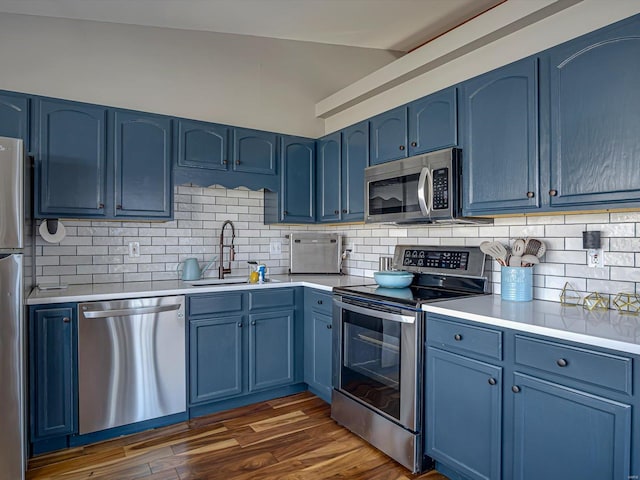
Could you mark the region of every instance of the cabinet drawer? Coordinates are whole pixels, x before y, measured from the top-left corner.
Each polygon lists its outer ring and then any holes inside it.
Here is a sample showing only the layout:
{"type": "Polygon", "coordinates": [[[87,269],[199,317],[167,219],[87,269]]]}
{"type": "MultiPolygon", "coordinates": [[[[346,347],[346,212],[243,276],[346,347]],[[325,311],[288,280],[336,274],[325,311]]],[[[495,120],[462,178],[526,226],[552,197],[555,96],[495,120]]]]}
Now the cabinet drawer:
{"type": "Polygon", "coordinates": [[[189,306],[189,316],[195,316],[223,312],[237,311],[242,310],[242,293],[238,293],[230,292],[231,293],[217,294],[206,295],[208,294],[190,296],[188,300],[189,306]]]}
{"type": "Polygon", "coordinates": [[[295,301],[295,290],[292,288],[272,288],[249,293],[249,309],[252,310],[278,307],[294,305],[295,301]]]}
{"type": "Polygon", "coordinates": [[[480,327],[471,326],[457,322],[427,316],[427,339],[429,344],[438,346],[449,350],[474,353],[501,360],[502,358],[502,332],[480,327]]]}
{"type": "Polygon", "coordinates": [[[308,304],[311,306],[312,310],[328,315],[332,315],[332,293],[324,292],[316,290],[309,290],[308,304]]]}
{"type": "Polygon", "coordinates": [[[516,335],[515,340],[515,352],[516,364],[535,368],[553,374],[630,394],[632,393],[632,359],[582,348],[573,347],[547,341],[516,335]]]}

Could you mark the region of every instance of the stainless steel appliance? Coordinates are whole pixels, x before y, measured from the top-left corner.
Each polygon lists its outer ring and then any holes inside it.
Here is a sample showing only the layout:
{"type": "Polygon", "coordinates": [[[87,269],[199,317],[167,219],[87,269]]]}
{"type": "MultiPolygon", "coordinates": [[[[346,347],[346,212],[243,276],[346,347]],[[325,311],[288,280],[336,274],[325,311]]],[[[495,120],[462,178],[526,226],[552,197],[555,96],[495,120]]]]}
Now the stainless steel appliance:
{"type": "Polygon", "coordinates": [[[489,284],[485,275],[485,256],[477,247],[447,247],[397,246],[394,255],[393,268],[416,272],[412,286],[402,289],[392,289],[369,285],[334,288],[333,337],[333,384],[331,414],[336,421],[363,438],[413,472],[418,472],[430,467],[430,459],[422,456],[423,434],[423,391],[425,315],[421,308],[423,303],[486,293],[489,284]]]}
{"type": "Polygon", "coordinates": [[[313,233],[295,233],[289,235],[290,245],[290,273],[296,274],[300,273],[315,274],[339,274],[341,269],[342,237],[337,234],[313,233]]]}
{"type": "Polygon", "coordinates": [[[79,305],[78,340],[79,387],[79,433],[83,434],[178,413],[186,411],[185,331],[184,296],[174,296],[116,301],[84,303],[79,305]]]}
{"type": "Polygon", "coordinates": [[[33,235],[30,211],[30,165],[25,158],[22,140],[0,137],[0,377],[2,384],[0,391],[0,480],[23,480],[26,465],[25,398],[25,312],[24,299],[31,290],[33,282],[33,235]]]}
{"type": "Polygon", "coordinates": [[[491,223],[492,219],[468,218],[462,217],[461,149],[450,148],[434,152],[369,167],[365,169],[365,223],[491,223]]]}

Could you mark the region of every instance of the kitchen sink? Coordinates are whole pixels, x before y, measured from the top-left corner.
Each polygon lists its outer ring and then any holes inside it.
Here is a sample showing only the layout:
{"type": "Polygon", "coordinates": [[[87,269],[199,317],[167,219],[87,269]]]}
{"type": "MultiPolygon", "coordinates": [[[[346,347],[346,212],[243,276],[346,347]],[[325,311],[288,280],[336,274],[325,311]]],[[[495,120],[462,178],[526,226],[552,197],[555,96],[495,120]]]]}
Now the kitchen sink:
{"type": "MultiPolygon", "coordinates": [[[[193,286],[203,286],[224,285],[243,284],[250,285],[247,280],[247,276],[240,276],[236,277],[229,277],[222,279],[212,278],[208,278],[197,280],[189,281],[185,281],[186,284],[193,286]]],[[[274,283],[279,282],[276,280],[267,280],[274,283]]]]}

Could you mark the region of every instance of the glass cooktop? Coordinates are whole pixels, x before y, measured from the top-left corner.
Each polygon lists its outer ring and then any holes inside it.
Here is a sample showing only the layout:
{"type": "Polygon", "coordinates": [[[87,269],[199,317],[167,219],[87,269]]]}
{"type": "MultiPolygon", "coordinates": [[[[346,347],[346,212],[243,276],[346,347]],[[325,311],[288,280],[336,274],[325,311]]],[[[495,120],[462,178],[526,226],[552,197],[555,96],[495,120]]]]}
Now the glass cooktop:
{"type": "Polygon", "coordinates": [[[389,288],[381,287],[376,284],[334,288],[334,292],[345,295],[399,304],[417,306],[425,303],[456,298],[479,294],[469,292],[441,289],[432,287],[412,286],[404,288],[389,288]]]}

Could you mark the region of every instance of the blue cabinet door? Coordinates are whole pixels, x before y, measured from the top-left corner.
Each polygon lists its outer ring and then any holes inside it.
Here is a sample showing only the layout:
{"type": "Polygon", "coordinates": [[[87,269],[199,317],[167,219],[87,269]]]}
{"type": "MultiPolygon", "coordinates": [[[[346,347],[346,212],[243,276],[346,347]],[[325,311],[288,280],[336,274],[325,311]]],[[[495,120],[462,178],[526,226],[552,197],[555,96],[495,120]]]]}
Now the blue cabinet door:
{"type": "Polygon", "coordinates": [[[412,102],[408,108],[409,156],[457,145],[457,90],[455,86],[412,102]]]}
{"type": "Polygon", "coordinates": [[[342,136],[341,132],[336,132],[318,140],[316,145],[317,159],[317,203],[317,220],[320,222],[338,222],[341,218],[341,194],[340,190],[341,182],[341,148],[342,136]]]}
{"type": "Polygon", "coordinates": [[[638,166],[638,153],[640,149],[640,96],[637,91],[640,75],[640,20],[637,16],[631,19],[582,37],[550,50],[550,125],[551,147],[550,179],[547,197],[551,206],[619,204],[640,201],[640,170],[638,166]]]}
{"type": "Polygon", "coordinates": [[[630,478],[631,431],[631,406],[525,375],[516,373],[514,377],[514,388],[517,393],[510,393],[513,397],[513,429],[514,433],[513,452],[513,471],[507,477],[516,480],[565,480],[571,478],[586,480],[621,479],[630,478]]]}
{"type": "Polygon", "coordinates": [[[222,125],[183,119],[176,120],[177,166],[192,167],[214,170],[227,171],[229,160],[229,143],[230,127],[222,125]]]}
{"type": "Polygon", "coordinates": [[[30,335],[29,361],[30,369],[30,407],[31,417],[30,424],[32,441],[51,437],[68,435],[76,432],[77,420],[76,402],[77,392],[76,383],[77,379],[75,354],[76,350],[76,329],[75,308],[67,305],[50,308],[35,307],[31,310],[29,335],[30,335]]]}
{"type": "Polygon", "coordinates": [[[463,83],[461,87],[461,136],[463,152],[464,191],[463,210],[465,214],[502,213],[513,211],[524,211],[539,207],[538,180],[538,58],[526,58],[463,83]]]}
{"type": "Polygon", "coordinates": [[[386,112],[375,117],[370,120],[370,165],[374,165],[391,161],[406,157],[408,152],[407,145],[407,106],[402,106],[386,112]]]}
{"type": "Polygon", "coordinates": [[[304,380],[321,398],[327,402],[331,402],[332,378],[332,317],[316,312],[311,311],[308,313],[309,317],[305,319],[305,367],[304,380]]]}
{"type": "Polygon", "coordinates": [[[25,152],[29,151],[30,147],[29,142],[29,98],[23,95],[6,92],[4,93],[0,92],[0,136],[6,137],[19,138],[23,139],[25,143],[25,152]]]}
{"type": "Polygon", "coordinates": [[[369,164],[369,126],[367,120],[346,128],[342,132],[342,153],[341,176],[341,215],[343,221],[362,221],[364,217],[364,170],[369,164]]]}
{"type": "Polygon", "coordinates": [[[116,111],[113,113],[114,153],[115,217],[147,217],[170,218],[172,213],[172,199],[173,195],[171,172],[171,120],[166,117],[127,111],[116,111]]]}
{"type": "Polygon", "coordinates": [[[295,310],[292,309],[265,313],[250,314],[249,343],[248,351],[249,365],[249,391],[252,392],[269,388],[291,384],[294,380],[294,367],[295,347],[294,326],[295,310]]]}
{"type": "Polygon", "coordinates": [[[243,326],[246,326],[246,321],[242,315],[227,316],[194,320],[189,321],[189,355],[190,359],[189,374],[189,403],[193,405],[243,394],[243,326]]]}
{"type": "Polygon", "coordinates": [[[287,136],[283,136],[281,150],[282,177],[281,202],[281,221],[291,223],[315,223],[315,141],[310,139],[287,136]]]}
{"type": "Polygon", "coordinates": [[[107,109],[103,107],[49,99],[38,99],[35,106],[36,116],[37,147],[35,177],[35,184],[38,190],[35,211],[36,217],[59,216],[84,217],[101,217],[105,215],[106,193],[106,135],[107,109]]]}
{"type": "MultiPolygon", "coordinates": [[[[427,347],[426,374],[426,439],[425,444],[426,454],[464,475],[465,478],[476,480],[501,480],[502,406],[502,368],[431,347],[427,347]]],[[[545,457],[535,457],[539,460],[545,457]]]]}
{"type": "Polygon", "coordinates": [[[277,134],[273,133],[240,128],[235,128],[234,133],[233,156],[233,167],[234,171],[259,174],[276,175],[277,171],[277,134]]]}

